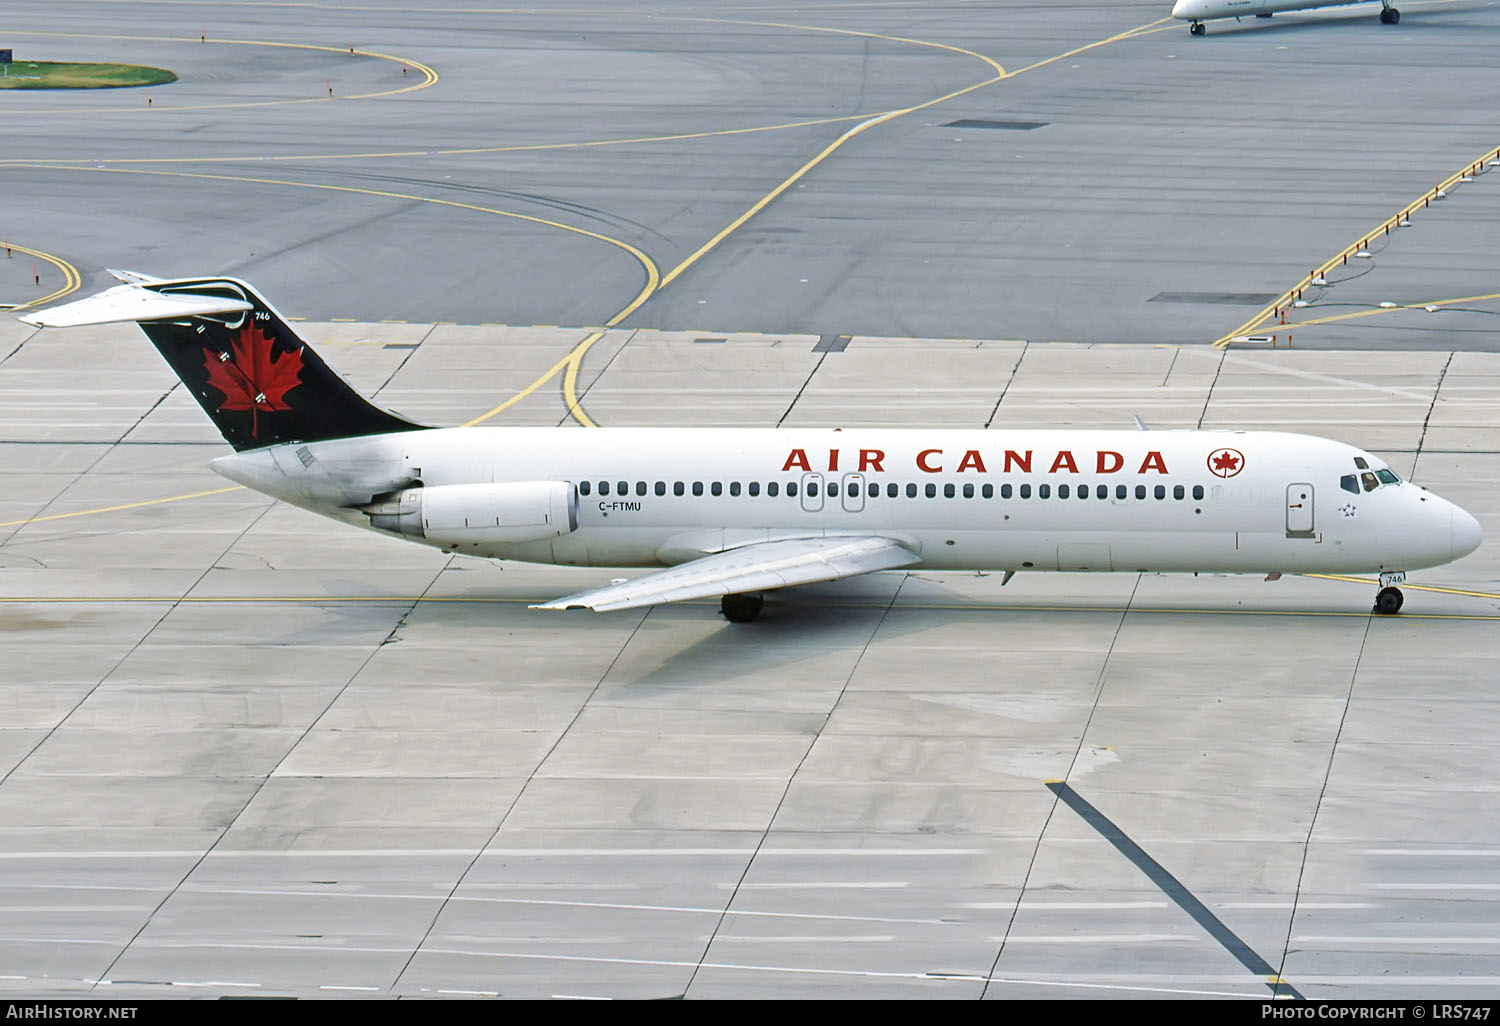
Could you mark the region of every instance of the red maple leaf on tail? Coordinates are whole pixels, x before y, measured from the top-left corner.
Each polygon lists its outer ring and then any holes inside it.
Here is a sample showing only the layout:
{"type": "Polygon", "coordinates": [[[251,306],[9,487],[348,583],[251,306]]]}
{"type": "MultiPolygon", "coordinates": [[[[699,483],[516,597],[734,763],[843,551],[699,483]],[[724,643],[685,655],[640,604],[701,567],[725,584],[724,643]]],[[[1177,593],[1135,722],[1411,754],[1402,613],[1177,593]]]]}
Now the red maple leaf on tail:
{"type": "Polygon", "coordinates": [[[272,359],[274,340],[256,325],[254,319],[248,319],[232,338],[230,352],[221,352],[211,347],[205,348],[205,362],[208,373],[207,383],[226,395],[218,411],[250,411],[252,415],[252,437],[258,437],[258,412],[263,411],[284,411],[292,409],[285,401],[285,394],[300,383],[301,349],[281,353],[278,358],[272,359]]]}

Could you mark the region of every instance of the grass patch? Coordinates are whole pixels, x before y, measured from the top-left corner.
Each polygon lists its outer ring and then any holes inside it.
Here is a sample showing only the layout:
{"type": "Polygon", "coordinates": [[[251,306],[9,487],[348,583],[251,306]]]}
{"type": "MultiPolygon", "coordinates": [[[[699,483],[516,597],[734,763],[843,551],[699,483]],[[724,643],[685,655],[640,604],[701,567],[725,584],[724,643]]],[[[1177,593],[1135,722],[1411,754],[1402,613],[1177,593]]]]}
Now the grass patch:
{"type": "Polygon", "coordinates": [[[78,89],[134,87],[156,85],[177,81],[176,73],[160,68],[119,64],[15,61],[7,65],[0,65],[0,89],[78,89]]]}

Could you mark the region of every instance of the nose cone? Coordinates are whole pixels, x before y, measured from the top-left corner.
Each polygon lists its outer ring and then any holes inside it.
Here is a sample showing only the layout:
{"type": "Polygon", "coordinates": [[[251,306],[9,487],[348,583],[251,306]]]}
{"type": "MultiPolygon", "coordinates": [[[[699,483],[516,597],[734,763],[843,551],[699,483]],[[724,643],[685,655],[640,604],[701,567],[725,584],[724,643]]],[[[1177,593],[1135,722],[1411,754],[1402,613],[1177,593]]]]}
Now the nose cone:
{"type": "Polygon", "coordinates": [[[1204,6],[1204,0],[1176,0],[1172,10],[1172,17],[1179,19],[1190,19],[1202,16],[1204,6]]]}
{"type": "Polygon", "coordinates": [[[1456,505],[1451,508],[1451,535],[1452,559],[1458,559],[1476,550],[1482,541],[1482,530],[1476,518],[1456,505]]]}

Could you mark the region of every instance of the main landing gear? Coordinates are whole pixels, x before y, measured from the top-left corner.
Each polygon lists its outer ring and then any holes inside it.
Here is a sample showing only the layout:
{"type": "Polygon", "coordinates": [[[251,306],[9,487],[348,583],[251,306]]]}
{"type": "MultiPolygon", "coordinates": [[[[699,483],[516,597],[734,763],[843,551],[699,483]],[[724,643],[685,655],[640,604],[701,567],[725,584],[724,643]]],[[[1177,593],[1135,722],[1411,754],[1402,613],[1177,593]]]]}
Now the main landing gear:
{"type": "Polygon", "coordinates": [[[762,611],[763,597],[760,593],[726,594],[721,599],[721,613],[730,623],[743,623],[755,620],[762,611]]]}
{"type": "Polygon", "coordinates": [[[1377,595],[1373,609],[1376,613],[1384,615],[1393,615],[1399,612],[1404,602],[1404,596],[1400,589],[1393,585],[1405,583],[1405,572],[1381,572],[1380,579],[1381,588],[1377,595]]]}

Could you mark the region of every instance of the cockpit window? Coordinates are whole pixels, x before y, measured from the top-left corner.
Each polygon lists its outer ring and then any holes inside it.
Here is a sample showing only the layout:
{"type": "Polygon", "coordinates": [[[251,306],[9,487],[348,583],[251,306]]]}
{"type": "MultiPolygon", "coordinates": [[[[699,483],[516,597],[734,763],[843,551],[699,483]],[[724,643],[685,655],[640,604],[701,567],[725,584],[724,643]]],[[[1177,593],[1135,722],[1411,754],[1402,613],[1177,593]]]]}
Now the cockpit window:
{"type": "Polygon", "coordinates": [[[1366,470],[1370,468],[1366,460],[1362,457],[1355,456],[1353,461],[1357,468],[1361,470],[1366,470]]]}
{"type": "Polygon", "coordinates": [[[1366,492],[1375,490],[1379,485],[1376,475],[1372,472],[1366,471],[1360,475],[1363,486],[1366,492]]]}
{"type": "Polygon", "coordinates": [[[1359,486],[1356,474],[1345,475],[1340,478],[1340,485],[1343,490],[1355,494],[1359,494],[1359,486]]]}
{"type": "Polygon", "coordinates": [[[1401,481],[1398,476],[1388,469],[1380,469],[1375,472],[1377,477],[1382,484],[1397,484],[1401,481]]]}

